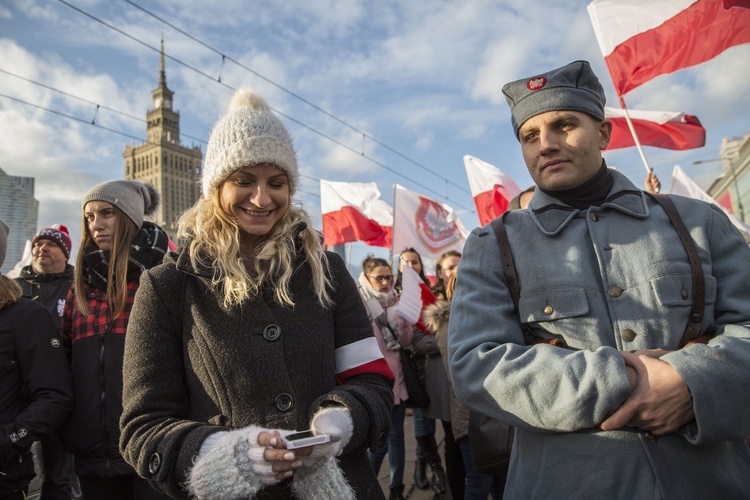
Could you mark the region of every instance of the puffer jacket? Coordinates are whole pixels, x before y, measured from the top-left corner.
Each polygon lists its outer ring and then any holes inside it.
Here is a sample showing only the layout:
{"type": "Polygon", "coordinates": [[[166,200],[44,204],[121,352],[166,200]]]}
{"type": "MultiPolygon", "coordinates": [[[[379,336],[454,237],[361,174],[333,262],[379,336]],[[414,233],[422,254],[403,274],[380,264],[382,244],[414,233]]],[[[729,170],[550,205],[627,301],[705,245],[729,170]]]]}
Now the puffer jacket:
{"type": "Polygon", "coordinates": [[[34,467],[29,450],[33,442],[55,431],[64,420],[72,406],[72,388],[65,355],[56,328],[41,303],[22,297],[18,302],[0,311],[0,497],[24,487],[34,475],[34,467]]]}
{"type": "Polygon", "coordinates": [[[61,320],[64,310],[65,299],[73,283],[74,277],[74,268],[71,264],[66,264],[65,270],[60,273],[48,274],[37,274],[31,265],[25,266],[21,271],[19,277],[15,279],[16,283],[21,287],[24,296],[37,300],[47,308],[54,323],[59,331],[61,324],[61,320]]]}

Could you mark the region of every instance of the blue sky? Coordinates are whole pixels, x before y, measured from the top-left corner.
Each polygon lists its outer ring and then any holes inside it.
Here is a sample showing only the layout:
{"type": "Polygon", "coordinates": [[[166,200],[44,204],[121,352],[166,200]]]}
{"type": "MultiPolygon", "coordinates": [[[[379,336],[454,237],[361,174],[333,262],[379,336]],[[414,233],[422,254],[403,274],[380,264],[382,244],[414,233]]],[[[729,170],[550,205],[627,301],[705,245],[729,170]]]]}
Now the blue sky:
{"type": "MultiPolygon", "coordinates": [[[[124,144],[145,140],[145,123],[64,96],[5,73],[18,75],[144,120],[160,70],[157,49],[163,32],[167,54],[212,77],[208,78],[167,58],[167,79],[181,117],[182,144],[203,144],[184,135],[206,140],[213,122],[224,112],[233,91],[215,80],[232,87],[249,86],[259,90],[273,107],[306,126],[287,120],[299,153],[302,177],[299,199],[320,224],[319,180],[377,182],[385,201],[391,203],[394,182],[454,207],[467,229],[478,225],[462,159],[468,153],[501,168],[523,188],[531,183],[510,125],[510,114],[501,92],[502,84],[580,59],[588,59],[605,87],[610,106],[618,104],[583,1],[427,0],[418,2],[304,0],[238,1],[70,0],[66,2],[143,42],[138,43],[58,0],[5,0],[0,6],[0,167],[11,175],[35,176],[40,209],[39,228],[58,222],[69,225],[74,240],[79,239],[80,199],[93,184],[122,177],[124,144]],[[133,139],[25,105],[3,96],[8,96],[90,121],[140,139],[133,139]],[[223,60],[221,56],[132,5],[140,6],[254,71],[223,60]],[[264,79],[272,81],[336,117],[332,118],[264,79]]],[[[645,148],[647,158],[667,188],[673,166],[678,163],[700,186],[707,187],[720,171],[719,162],[693,166],[693,161],[717,159],[721,138],[741,136],[750,131],[750,45],[735,47],[703,65],[660,77],[624,96],[631,109],[681,111],[698,116],[708,131],[706,147],[684,152],[645,148]]],[[[605,153],[606,159],[640,185],[646,173],[635,148],[605,153]]],[[[368,251],[387,256],[387,250],[355,245],[354,261],[368,251]]]]}

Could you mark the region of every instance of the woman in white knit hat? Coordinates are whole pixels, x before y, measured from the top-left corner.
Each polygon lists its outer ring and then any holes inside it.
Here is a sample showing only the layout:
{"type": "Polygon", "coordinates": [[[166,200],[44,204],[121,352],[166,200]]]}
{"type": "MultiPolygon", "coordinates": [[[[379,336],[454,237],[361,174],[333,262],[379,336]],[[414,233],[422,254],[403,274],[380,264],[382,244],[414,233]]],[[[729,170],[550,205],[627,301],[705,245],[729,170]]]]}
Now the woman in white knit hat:
{"type": "Polygon", "coordinates": [[[164,264],[144,274],[131,319],[126,344],[121,448],[126,459],[156,487],[176,498],[350,499],[384,498],[366,454],[367,448],[384,444],[393,403],[391,373],[379,349],[354,282],[341,258],[324,250],[306,212],[292,202],[299,178],[297,159],[290,133],[257,93],[241,89],[211,133],[205,157],[201,199],[181,217],[179,233],[185,245],[179,255],[169,255],[164,264]],[[287,450],[281,437],[304,429],[331,436],[328,443],[287,450]]]}
{"type": "Polygon", "coordinates": [[[147,500],[163,498],[126,463],[119,452],[119,419],[122,412],[122,369],[125,335],[134,297],[143,271],[160,263],[168,249],[168,237],[160,227],[143,218],[155,212],[160,198],[154,188],[137,181],[116,180],[94,186],[82,200],[82,236],[75,269],[74,286],[67,296],[62,321],[61,335],[71,350],[71,368],[75,397],[74,409],[63,428],[62,438],[68,449],[73,453],[83,495],[88,500],[147,500]]]}

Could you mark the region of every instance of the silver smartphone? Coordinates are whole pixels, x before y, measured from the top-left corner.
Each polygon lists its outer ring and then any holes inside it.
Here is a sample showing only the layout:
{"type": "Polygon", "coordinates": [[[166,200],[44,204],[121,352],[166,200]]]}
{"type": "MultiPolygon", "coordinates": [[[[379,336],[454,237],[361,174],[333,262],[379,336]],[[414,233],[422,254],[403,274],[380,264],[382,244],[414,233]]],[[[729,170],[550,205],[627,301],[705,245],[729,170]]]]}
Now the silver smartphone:
{"type": "Polygon", "coordinates": [[[326,443],[330,441],[330,435],[326,434],[317,434],[310,430],[307,430],[289,434],[285,436],[281,436],[282,440],[285,444],[287,449],[295,449],[320,444],[326,443]]]}

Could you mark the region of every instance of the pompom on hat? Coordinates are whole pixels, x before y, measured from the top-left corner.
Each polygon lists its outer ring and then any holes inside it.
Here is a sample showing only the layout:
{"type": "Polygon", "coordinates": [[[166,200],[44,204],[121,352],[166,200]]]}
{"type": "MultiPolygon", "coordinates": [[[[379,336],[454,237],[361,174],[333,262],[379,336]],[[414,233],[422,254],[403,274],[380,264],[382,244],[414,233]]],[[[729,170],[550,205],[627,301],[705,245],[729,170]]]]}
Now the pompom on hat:
{"type": "Polygon", "coordinates": [[[50,227],[43,229],[37,233],[32,240],[32,245],[43,239],[49,240],[56,244],[63,252],[67,261],[70,257],[72,247],[72,243],[68,229],[65,225],[55,224],[50,227]]]}
{"type": "Polygon", "coordinates": [[[598,120],[605,120],[604,109],[606,98],[603,88],[587,61],[579,60],[537,76],[521,79],[504,85],[502,91],[511,110],[513,130],[517,138],[520,127],[531,117],[550,111],[577,111],[585,113],[598,120]]]}
{"type": "Polygon", "coordinates": [[[106,201],[119,209],[136,224],[140,230],[144,220],[144,215],[153,215],[158,207],[160,198],[159,194],[153,186],[138,181],[122,180],[116,180],[102,183],[95,186],[85,195],[82,201],[82,210],[84,210],[87,203],[93,201],[106,201]]]}
{"type": "Polygon", "coordinates": [[[236,92],[225,115],[215,124],[209,138],[204,162],[202,180],[202,190],[204,198],[209,198],[225,178],[244,167],[266,163],[271,164],[285,172],[289,178],[290,196],[295,192],[299,175],[298,160],[291,135],[280,119],[272,111],[262,96],[252,90],[244,88],[236,92]]]}

